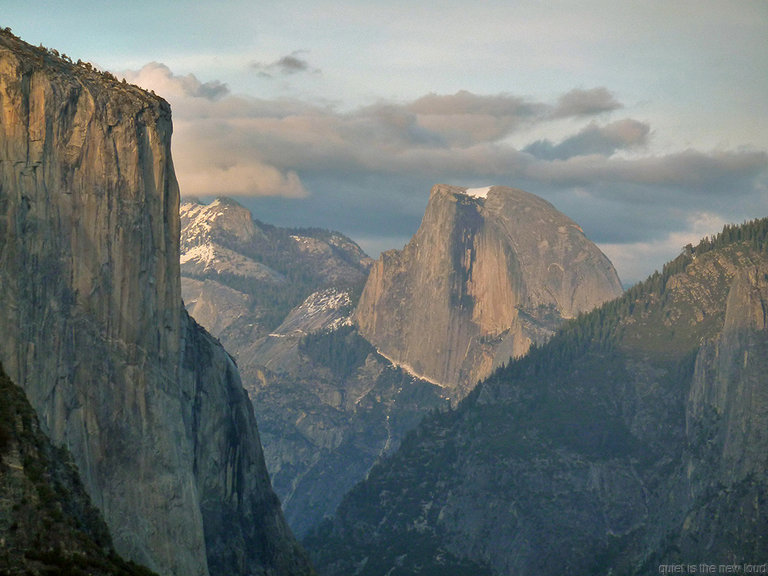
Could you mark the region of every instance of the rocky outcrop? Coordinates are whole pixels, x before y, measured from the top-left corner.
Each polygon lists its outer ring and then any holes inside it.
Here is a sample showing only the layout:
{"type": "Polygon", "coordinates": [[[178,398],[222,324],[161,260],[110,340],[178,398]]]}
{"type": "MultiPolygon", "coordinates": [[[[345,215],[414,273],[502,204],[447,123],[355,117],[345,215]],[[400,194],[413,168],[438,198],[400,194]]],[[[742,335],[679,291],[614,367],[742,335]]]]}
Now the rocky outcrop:
{"type": "MultiPolygon", "coordinates": [[[[719,473],[729,480],[742,479],[752,474],[760,474],[768,468],[768,454],[758,449],[768,441],[768,389],[765,385],[768,361],[768,268],[757,266],[739,270],[729,290],[723,329],[717,338],[703,346],[697,357],[696,369],[687,407],[687,434],[692,437],[710,418],[718,420],[717,435],[710,439],[710,450],[716,446],[719,473]]],[[[708,468],[705,475],[711,477],[714,471],[708,468]]]]}
{"type": "Polygon", "coordinates": [[[279,500],[272,489],[266,467],[251,402],[243,386],[235,363],[216,340],[184,313],[183,317],[182,364],[180,379],[185,388],[185,420],[190,427],[186,431],[194,449],[192,465],[205,540],[208,567],[211,574],[311,574],[305,557],[284,520],[279,500]]]}
{"type": "Polygon", "coordinates": [[[286,276],[295,272],[295,268],[303,268],[302,273],[320,284],[342,286],[358,285],[364,279],[371,264],[371,259],[353,242],[341,234],[319,229],[287,229],[274,227],[254,220],[249,210],[232,199],[218,198],[209,204],[202,204],[196,201],[184,201],[180,207],[181,237],[181,262],[182,276],[193,278],[205,277],[218,278],[240,277],[258,282],[284,285],[296,279],[286,276]]]}
{"type": "Polygon", "coordinates": [[[181,300],[179,266],[179,193],[170,153],[171,116],[168,104],[159,98],[93,70],[90,65],[76,64],[3,33],[0,37],[0,207],[0,358],[10,375],[24,389],[53,443],[69,447],[94,504],[102,511],[118,552],[163,574],[305,573],[310,570],[285,526],[263,465],[253,413],[232,362],[222,348],[186,317],[181,300]]]}
{"type": "Polygon", "coordinates": [[[362,334],[390,359],[463,395],[499,365],[525,353],[532,343],[543,343],[565,318],[571,318],[621,294],[621,287],[613,266],[577,225],[544,200],[520,190],[496,186],[485,189],[470,189],[441,185],[434,187],[420,228],[403,250],[384,252],[373,267],[354,316],[362,334]]]}
{"type": "Polygon", "coordinates": [[[422,574],[658,574],[669,566],[736,565],[741,571],[761,569],[768,544],[768,519],[764,512],[768,494],[768,329],[768,218],[726,229],[716,238],[706,239],[616,300],[566,324],[545,344],[493,374],[452,411],[427,417],[392,456],[378,465],[342,501],[335,517],[304,540],[322,575],[422,574]]]}
{"type": "MultiPolygon", "coordinates": [[[[264,364],[252,364],[244,374],[252,379],[251,395],[255,399],[266,457],[275,488],[282,498],[287,519],[298,536],[303,534],[334,513],[344,494],[363,478],[377,461],[395,450],[404,436],[429,412],[447,407],[443,390],[434,384],[414,377],[393,365],[379,354],[359,335],[354,327],[348,324],[307,334],[296,333],[298,316],[292,313],[283,325],[262,343],[255,357],[264,364]]],[[[317,317],[306,317],[312,323],[317,317]]]]}
{"type": "Polygon", "coordinates": [[[689,393],[686,414],[686,434],[691,448],[686,460],[687,487],[691,505],[677,537],[682,547],[693,554],[757,558],[768,545],[768,524],[757,503],[765,500],[768,492],[765,476],[768,465],[768,312],[768,263],[739,269],[730,287],[723,329],[717,337],[703,345],[697,356],[693,382],[689,393]]]}
{"type": "Polygon", "coordinates": [[[315,292],[330,289],[342,292],[358,291],[367,276],[371,261],[356,244],[339,233],[316,229],[291,229],[279,228],[256,221],[245,207],[230,199],[219,198],[206,205],[193,201],[183,202],[180,208],[182,294],[188,310],[199,322],[220,339],[240,364],[249,363],[256,343],[278,327],[292,309],[299,306],[315,292]]]}

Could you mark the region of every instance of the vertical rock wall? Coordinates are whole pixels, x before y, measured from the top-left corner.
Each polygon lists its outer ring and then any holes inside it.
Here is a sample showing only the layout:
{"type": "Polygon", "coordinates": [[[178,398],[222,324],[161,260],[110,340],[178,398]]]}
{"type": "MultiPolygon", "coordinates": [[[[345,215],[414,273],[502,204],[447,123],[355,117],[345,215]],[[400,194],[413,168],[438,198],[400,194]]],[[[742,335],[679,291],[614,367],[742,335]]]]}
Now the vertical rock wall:
{"type": "Polygon", "coordinates": [[[697,495],[711,488],[712,481],[718,481],[725,485],[738,482],[751,475],[761,477],[768,466],[768,454],[762,449],[768,442],[768,389],[765,384],[768,371],[768,266],[758,265],[739,270],[731,284],[728,294],[724,326],[717,338],[703,344],[697,356],[695,374],[688,401],[686,419],[687,434],[692,445],[705,451],[697,466],[692,463],[688,468],[692,494],[697,495]]]}
{"type": "Polygon", "coordinates": [[[224,571],[212,568],[239,564],[213,555],[227,538],[213,520],[219,505],[235,524],[246,502],[279,526],[286,539],[268,543],[280,552],[294,547],[269,486],[252,413],[227,354],[182,314],[179,271],[179,193],[170,153],[171,113],[165,101],[91,70],[89,65],[73,65],[4,33],[0,37],[0,332],[0,359],[11,377],[24,388],[52,442],[69,446],[88,491],[104,515],[119,553],[165,574],[204,575],[210,573],[253,573],[268,566],[269,559],[253,557],[251,535],[238,534],[228,543],[229,553],[249,559],[253,566],[224,571]]]}
{"type": "Polygon", "coordinates": [[[463,395],[500,364],[525,353],[532,343],[541,343],[552,334],[559,323],[621,294],[621,287],[613,266],[576,224],[542,199],[517,189],[494,186],[479,197],[460,187],[440,185],[434,187],[420,228],[403,250],[384,252],[373,267],[355,314],[362,334],[396,362],[463,395]]]}

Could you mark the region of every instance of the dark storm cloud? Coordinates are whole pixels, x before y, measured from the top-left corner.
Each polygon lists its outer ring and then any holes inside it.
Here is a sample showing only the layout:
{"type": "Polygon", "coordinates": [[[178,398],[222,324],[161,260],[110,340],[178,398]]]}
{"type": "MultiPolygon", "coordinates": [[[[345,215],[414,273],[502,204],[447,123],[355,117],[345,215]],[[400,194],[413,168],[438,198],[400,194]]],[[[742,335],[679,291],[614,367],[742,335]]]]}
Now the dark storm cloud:
{"type": "Polygon", "coordinates": [[[572,157],[595,154],[609,156],[618,150],[638,147],[646,144],[650,130],[650,125],[631,119],[625,119],[602,126],[591,123],[576,134],[557,144],[545,139],[536,141],[523,148],[523,151],[543,160],[565,160],[572,157]]]}
{"type": "Polygon", "coordinates": [[[278,59],[270,63],[252,62],[251,67],[259,72],[259,74],[265,77],[272,77],[276,75],[288,75],[300,73],[319,73],[318,69],[312,68],[306,59],[299,56],[306,52],[300,49],[278,59]]]}
{"type": "Polygon", "coordinates": [[[604,87],[599,87],[592,89],[575,89],[561,96],[558,100],[557,106],[553,109],[552,113],[553,117],[589,116],[613,111],[622,107],[622,104],[616,100],[612,93],[604,87]]]}

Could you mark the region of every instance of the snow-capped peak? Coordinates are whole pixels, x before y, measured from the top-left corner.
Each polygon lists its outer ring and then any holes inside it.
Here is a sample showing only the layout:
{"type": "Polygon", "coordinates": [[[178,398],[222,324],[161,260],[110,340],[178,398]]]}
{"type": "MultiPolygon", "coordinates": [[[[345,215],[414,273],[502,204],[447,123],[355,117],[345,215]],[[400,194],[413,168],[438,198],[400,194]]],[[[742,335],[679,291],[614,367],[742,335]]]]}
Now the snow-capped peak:
{"type": "Polygon", "coordinates": [[[474,188],[468,188],[464,191],[467,195],[478,198],[486,198],[488,193],[493,186],[486,186],[488,187],[474,188]]]}

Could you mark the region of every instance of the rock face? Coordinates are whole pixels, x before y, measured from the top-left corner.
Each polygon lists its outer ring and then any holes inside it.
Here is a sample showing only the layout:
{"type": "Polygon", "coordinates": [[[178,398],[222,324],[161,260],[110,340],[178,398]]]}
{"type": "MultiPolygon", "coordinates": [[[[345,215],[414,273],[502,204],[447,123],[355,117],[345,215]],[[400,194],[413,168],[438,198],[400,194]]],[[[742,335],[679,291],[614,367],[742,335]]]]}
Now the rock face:
{"type": "Polygon", "coordinates": [[[544,200],[520,190],[496,186],[485,189],[470,189],[440,185],[434,187],[420,228],[403,250],[384,252],[372,270],[354,316],[362,334],[390,359],[455,391],[461,397],[500,364],[525,353],[532,343],[543,343],[565,318],[571,318],[621,294],[621,287],[613,266],[577,225],[544,200]]]}
{"type": "Polygon", "coordinates": [[[439,386],[417,378],[394,366],[374,350],[351,325],[301,335],[282,327],[296,328],[296,317],[293,313],[278,330],[261,345],[256,358],[265,363],[256,372],[251,393],[256,400],[266,457],[276,490],[283,500],[286,516],[294,531],[300,536],[333,513],[345,494],[366,475],[376,462],[396,449],[405,435],[430,411],[446,407],[447,403],[439,386]]]}
{"type": "Polygon", "coordinates": [[[181,205],[181,252],[182,292],[189,312],[221,341],[236,359],[257,414],[268,469],[292,529],[300,535],[334,512],[343,495],[364,476],[379,457],[395,449],[404,435],[429,411],[445,405],[442,388],[403,372],[381,356],[352,327],[353,300],[363,287],[371,261],[353,242],[337,232],[307,229],[296,230],[277,228],[254,220],[248,210],[231,200],[222,198],[207,205],[188,201],[181,205]]]}
{"type": "Polygon", "coordinates": [[[427,417],[390,458],[373,468],[366,479],[345,497],[335,518],[304,540],[322,574],[515,574],[658,574],[665,565],[761,565],[768,546],[768,479],[768,218],[728,229],[714,239],[708,239],[614,301],[562,327],[550,341],[482,382],[454,411],[427,417]]]}
{"type": "Polygon", "coordinates": [[[86,488],[110,528],[118,552],[163,574],[305,573],[310,570],[283,521],[263,463],[253,412],[231,358],[185,314],[181,301],[179,267],[179,194],[170,153],[171,117],[168,103],[139,89],[26,44],[7,33],[0,34],[0,228],[0,359],[11,377],[23,387],[53,443],[70,448],[86,488]]]}
{"type": "Polygon", "coordinates": [[[684,548],[700,555],[713,553],[724,557],[736,551],[742,556],[756,556],[768,546],[768,523],[755,503],[764,501],[768,495],[764,480],[768,464],[768,315],[768,264],[765,260],[754,266],[738,269],[729,290],[723,329],[719,335],[702,346],[697,356],[693,380],[686,407],[686,435],[690,442],[691,453],[687,458],[688,485],[693,503],[678,537],[684,548]],[[712,517],[720,520],[713,524],[712,517]]]}
{"type": "Polygon", "coordinates": [[[95,576],[151,575],[148,570],[125,562],[115,554],[107,527],[98,511],[92,504],[81,483],[76,469],[67,450],[54,447],[40,428],[38,420],[23,391],[10,381],[0,365],[0,573],[38,575],[76,569],[95,576]]]}

